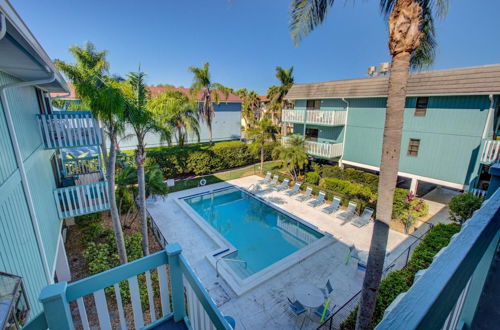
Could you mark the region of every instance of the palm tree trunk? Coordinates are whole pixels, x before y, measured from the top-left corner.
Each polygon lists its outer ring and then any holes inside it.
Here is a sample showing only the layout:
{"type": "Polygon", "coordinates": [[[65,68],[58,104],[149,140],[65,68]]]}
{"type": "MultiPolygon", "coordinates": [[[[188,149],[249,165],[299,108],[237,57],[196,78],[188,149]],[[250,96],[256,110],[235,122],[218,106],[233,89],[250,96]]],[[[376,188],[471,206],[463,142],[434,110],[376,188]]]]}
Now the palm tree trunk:
{"type": "MultiPolygon", "coordinates": [[[[104,130],[101,125],[100,131],[101,129],[101,135],[102,139],[101,146],[103,158],[103,162],[105,165],[107,167],[109,163],[108,157],[108,153],[105,136],[104,131],[104,130]]],[[[108,170],[106,167],[106,171],[108,170]]]]}
{"type": "Polygon", "coordinates": [[[410,63],[410,52],[403,52],[392,56],[391,71],[389,80],[387,104],[379,179],[375,226],[373,231],[367,265],[366,275],[364,279],[360,307],[358,311],[356,329],[369,329],[375,307],[376,297],[382,276],[389,231],[389,226],[392,218],[393,198],[397,179],[399,164],[403,122],[410,63]]]}
{"type": "Polygon", "coordinates": [[[146,203],[146,196],[145,189],[146,191],[145,176],[145,172],[144,165],[146,154],[143,143],[142,141],[138,141],[138,147],[135,153],[135,159],[137,167],[138,185],[138,197],[137,204],[140,218],[141,222],[142,244],[143,252],[144,256],[149,254],[148,226],[147,222],[146,209],[145,201],[146,203]]]}
{"type": "Polygon", "coordinates": [[[127,263],[127,257],[123,233],[120,221],[119,213],[117,207],[115,191],[116,156],[115,143],[116,139],[114,127],[111,127],[109,136],[110,138],[110,146],[108,170],[107,174],[108,182],[108,187],[110,206],[110,210],[112,221],[113,228],[115,235],[115,240],[117,245],[117,249],[121,265],[127,263]]]}
{"type": "Polygon", "coordinates": [[[263,169],[264,157],[264,144],[261,144],[261,164],[260,168],[261,174],[263,173],[263,169]]]}

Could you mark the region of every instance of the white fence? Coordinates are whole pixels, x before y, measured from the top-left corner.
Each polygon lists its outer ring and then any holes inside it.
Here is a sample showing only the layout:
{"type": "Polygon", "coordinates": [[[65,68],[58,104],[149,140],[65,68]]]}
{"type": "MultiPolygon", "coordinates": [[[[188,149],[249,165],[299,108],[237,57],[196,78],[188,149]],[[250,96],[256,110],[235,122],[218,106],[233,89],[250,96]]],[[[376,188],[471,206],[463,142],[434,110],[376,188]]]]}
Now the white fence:
{"type": "Polygon", "coordinates": [[[494,140],[484,140],[483,143],[481,154],[481,162],[489,164],[494,163],[500,160],[500,141],[494,140]]]}
{"type": "Polygon", "coordinates": [[[313,124],[328,125],[336,126],[341,125],[346,125],[347,111],[332,111],[312,110],[308,110],[307,113],[307,123],[313,124]]]}
{"type": "MultiPolygon", "coordinates": [[[[342,143],[328,143],[309,141],[305,141],[306,152],[312,155],[321,157],[330,158],[340,157],[342,154],[342,143]]],[[[282,144],[287,146],[290,137],[282,137],[282,144]]]]}
{"type": "Polygon", "coordinates": [[[59,188],[54,191],[54,194],[60,219],[97,212],[109,209],[108,184],[106,180],[99,182],[81,185],[59,188]]]}
{"type": "Polygon", "coordinates": [[[282,121],[287,122],[297,122],[302,123],[304,122],[305,110],[282,110],[282,121]]]}

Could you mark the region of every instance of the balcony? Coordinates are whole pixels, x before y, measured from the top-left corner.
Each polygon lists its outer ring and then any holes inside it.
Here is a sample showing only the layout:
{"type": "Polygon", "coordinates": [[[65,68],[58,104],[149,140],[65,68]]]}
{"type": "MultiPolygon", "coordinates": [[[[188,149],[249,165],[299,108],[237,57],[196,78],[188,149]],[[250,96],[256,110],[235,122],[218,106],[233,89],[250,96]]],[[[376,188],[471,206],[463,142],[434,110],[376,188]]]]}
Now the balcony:
{"type": "Polygon", "coordinates": [[[165,250],[156,253],[70,284],[63,282],[50,285],[43,289],[39,298],[43,306],[44,311],[35,317],[26,325],[25,330],[66,329],[73,329],[75,321],[69,303],[76,302],[79,316],[77,320],[82,323],[78,328],[88,329],[96,326],[89,323],[87,309],[97,314],[99,328],[104,329],[118,328],[125,329],[129,328],[166,329],[170,328],[202,330],[207,329],[232,329],[229,323],[216,306],[182,254],[180,244],[166,245],[165,250]],[[121,298],[120,283],[129,284],[130,300],[121,298]],[[141,293],[144,301],[148,301],[149,308],[143,308],[141,301],[141,293]],[[131,310],[130,315],[123,312],[130,310],[130,306],[123,306],[130,301],[131,310]],[[145,285],[146,289],[141,292],[139,284],[145,285]]]}
{"type": "Polygon", "coordinates": [[[342,126],[346,124],[347,115],[347,111],[335,111],[313,110],[282,110],[282,121],[286,122],[299,123],[304,123],[305,120],[307,124],[313,124],[327,126],[342,126]]]}
{"type": "MultiPolygon", "coordinates": [[[[342,154],[342,143],[329,143],[321,142],[307,141],[306,139],[305,144],[306,152],[311,155],[324,158],[331,158],[340,157],[342,154]]],[[[287,146],[289,139],[292,137],[282,137],[282,144],[287,146]]]]}
{"type": "Polygon", "coordinates": [[[461,231],[453,237],[448,246],[435,256],[433,262],[429,268],[418,273],[412,287],[406,292],[397,297],[386,311],[385,316],[376,329],[490,329],[498,327],[499,317],[498,308],[500,252],[498,248],[500,236],[500,189],[493,194],[473,216],[462,225],[461,231]]]}
{"type": "Polygon", "coordinates": [[[500,161],[500,141],[496,140],[483,140],[481,146],[481,150],[480,159],[481,163],[489,165],[500,161]]]}
{"type": "Polygon", "coordinates": [[[37,115],[40,125],[41,133],[43,137],[45,148],[48,149],[71,148],[76,147],[100,145],[102,140],[101,131],[97,122],[89,111],[60,111],[52,114],[43,114],[37,115]]]}
{"type": "Polygon", "coordinates": [[[62,158],[62,168],[58,182],[58,188],[55,189],[54,195],[59,216],[62,219],[106,210],[110,209],[108,191],[108,184],[103,175],[99,156],[92,156],[81,158],[62,158]]]}

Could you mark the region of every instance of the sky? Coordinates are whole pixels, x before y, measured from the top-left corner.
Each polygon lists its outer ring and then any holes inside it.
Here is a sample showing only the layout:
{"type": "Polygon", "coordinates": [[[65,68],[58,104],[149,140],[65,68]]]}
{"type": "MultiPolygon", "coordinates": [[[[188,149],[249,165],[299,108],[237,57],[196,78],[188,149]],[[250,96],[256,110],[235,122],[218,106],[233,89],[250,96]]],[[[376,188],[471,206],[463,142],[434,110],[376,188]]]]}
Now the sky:
{"type": "MultiPolygon", "coordinates": [[[[235,89],[246,88],[264,94],[269,86],[279,83],[275,77],[275,66],[294,67],[295,81],[299,83],[366,77],[368,66],[390,61],[387,45],[387,25],[379,10],[379,0],[336,0],[324,23],[295,47],[288,29],[290,0],[51,0],[10,0],[13,5],[51,58],[72,62],[68,49],[71,45],[81,45],[90,40],[99,50],[107,49],[111,73],[124,76],[140,67],[147,75],[147,84],[170,84],[188,87],[192,84],[192,75],[188,70],[188,66],[202,66],[204,62],[209,62],[213,80],[235,89]]],[[[450,0],[449,16],[436,22],[438,48],[433,70],[500,63],[500,0],[450,0]]]]}

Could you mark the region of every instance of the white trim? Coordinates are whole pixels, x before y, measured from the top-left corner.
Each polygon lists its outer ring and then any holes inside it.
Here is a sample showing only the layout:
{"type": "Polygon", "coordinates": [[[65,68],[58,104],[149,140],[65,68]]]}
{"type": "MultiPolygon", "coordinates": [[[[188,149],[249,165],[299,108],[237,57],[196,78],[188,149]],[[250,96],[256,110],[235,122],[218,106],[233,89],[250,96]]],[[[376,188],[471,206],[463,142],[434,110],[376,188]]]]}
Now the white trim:
{"type": "Polygon", "coordinates": [[[67,256],[61,234],[59,234],[55,263],[55,271],[57,276],[58,282],[71,282],[71,273],[68,261],[67,256]]]}
{"type": "Polygon", "coordinates": [[[494,125],[493,121],[495,110],[494,106],[495,100],[493,95],[489,95],[490,101],[490,106],[488,112],[488,113],[484,126],[482,137],[482,139],[486,139],[488,138],[492,139],[494,134],[493,129],[494,131],[494,125]]]}
{"type": "Polygon", "coordinates": [[[342,145],[342,153],[339,160],[339,166],[343,168],[343,161],[344,153],[346,142],[346,138],[347,134],[346,133],[348,124],[349,110],[350,106],[349,101],[344,98],[341,99],[341,100],[346,103],[345,111],[347,112],[346,115],[346,119],[344,127],[344,131],[342,145]]]}
{"type": "MultiPolygon", "coordinates": [[[[466,187],[466,185],[451,182],[418,175],[409,173],[403,172],[398,171],[398,176],[400,176],[412,179],[416,179],[420,181],[423,181],[435,184],[444,186],[455,189],[464,190],[466,187]]],[[[343,164],[359,167],[375,171],[380,171],[380,168],[375,166],[344,160],[343,159],[343,164]]]]}

